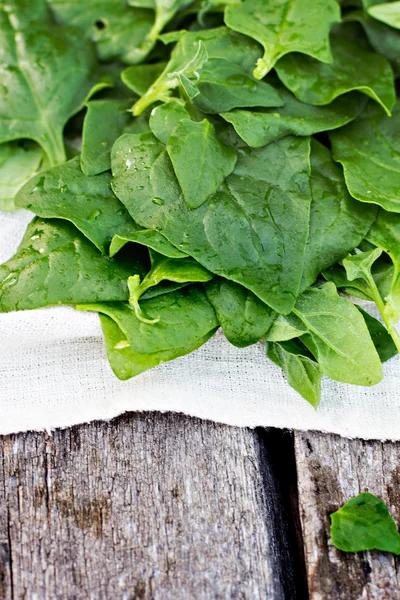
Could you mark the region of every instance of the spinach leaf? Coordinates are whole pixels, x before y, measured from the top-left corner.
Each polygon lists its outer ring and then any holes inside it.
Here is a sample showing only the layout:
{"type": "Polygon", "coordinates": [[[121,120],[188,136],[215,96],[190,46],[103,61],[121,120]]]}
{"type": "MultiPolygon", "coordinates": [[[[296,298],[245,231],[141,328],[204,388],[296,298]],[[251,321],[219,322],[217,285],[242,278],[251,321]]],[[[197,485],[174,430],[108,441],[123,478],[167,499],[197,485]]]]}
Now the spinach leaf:
{"type": "Polygon", "coordinates": [[[297,300],[293,313],[307,328],[308,334],[302,336],[301,340],[314,356],[322,372],[334,380],[357,385],[369,386],[378,383],[382,378],[382,368],[380,360],[371,338],[363,317],[351,302],[337,294],[336,287],[331,283],[327,283],[320,287],[309,288],[297,300]]]}
{"type": "Polygon", "coordinates": [[[131,100],[121,99],[105,99],[103,100],[94,100],[88,103],[88,108],[84,123],[82,135],[82,144],[81,167],[84,173],[90,176],[99,174],[110,169],[111,165],[110,155],[112,146],[115,141],[124,131],[132,119],[132,115],[128,111],[132,103],[131,100]]]}
{"type": "Polygon", "coordinates": [[[361,307],[356,305],[357,308],[363,316],[376,349],[382,363],[387,361],[399,353],[399,351],[396,347],[391,336],[388,331],[381,322],[376,319],[361,307]]]}
{"type": "Polygon", "coordinates": [[[169,21],[174,17],[176,13],[192,3],[194,0],[154,0],[155,20],[151,29],[146,36],[141,45],[144,55],[147,55],[153,48],[160,34],[169,21]]]}
{"type": "Polygon", "coordinates": [[[56,18],[59,22],[74,26],[80,29],[81,35],[95,42],[100,58],[104,59],[119,58],[128,63],[135,63],[145,58],[148,50],[141,46],[151,29],[153,21],[153,11],[127,7],[125,0],[47,0],[56,18]]]}
{"type": "Polygon", "coordinates": [[[272,325],[271,329],[267,332],[266,339],[269,342],[280,342],[292,340],[308,333],[307,327],[296,317],[292,313],[288,315],[279,315],[272,325]]]}
{"type": "Polygon", "coordinates": [[[378,3],[374,4],[368,8],[368,13],[374,18],[390,26],[395,28],[400,29],[400,1],[394,1],[386,3],[378,3]]]}
{"type": "Polygon", "coordinates": [[[118,139],[112,151],[113,188],[116,194],[125,205],[133,218],[140,226],[158,231],[175,246],[192,256],[208,270],[243,285],[278,312],[290,312],[299,292],[302,273],[297,264],[303,259],[307,240],[311,197],[310,184],[309,139],[288,137],[260,149],[249,149],[239,157],[234,173],[228,177],[223,188],[197,209],[189,209],[184,201],[169,158],[162,145],[151,133],[138,136],[124,135],[118,139]]]}
{"type": "Polygon", "coordinates": [[[366,206],[352,198],[348,192],[340,168],[333,162],[329,150],[313,139],[311,146],[311,186],[312,198],[309,231],[309,238],[305,252],[302,288],[306,289],[314,282],[321,271],[343,258],[362,241],[373,223],[377,212],[376,207],[372,206],[366,206]]]}
{"type": "Polygon", "coordinates": [[[9,211],[15,209],[14,197],[18,191],[24,184],[28,180],[41,169],[44,161],[43,150],[34,142],[28,141],[24,142],[0,144],[0,210],[9,211]]]}
{"type": "Polygon", "coordinates": [[[222,58],[240,66],[247,71],[260,55],[259,47],[248,38],[223,27],[214,29],[190,32],[179,32],[177,37],[167,42],[179,40],[171,54],[171,58],[163,71],[151,85],[141,99],[136,102],[133,108],[133,114],[138,115],[149,106],[158,101],[166,102],[170,98],[172,91],[180,85],[182,75],[186,77],[196,77],[197,70],[210,58],[222,58]]]}
{"type": "Polygon", "coordinates": [[[381,209],[380,209],[376,219],[372,225],[367,235],[367,240],[387,253],[393,261],[397,273],[400,273],[400,214],[394,214],[381,209]]]}
{"type": "Polygon", "coordinates": [[[152,110],[149,122],[151,130],[154,134],[162,143],[167,144],[172,132],[182,119],[189,119],[190,115],[184,106],[180,103],[171,101],[167,104],[163,104],[157,107],[152,110]]]}
{"type": "Polygon", "coordinates": [[[146,318],[139,304],[139,301],[142,295],[151,288],[156,286],[165,280],[177,283],[207,282],[214,276],[191,257],[177,259],[166,257],[150,249],[151,266],[150,270],[142,280],[139,275],[133,275],[128,280],[128,286],[130,294],[129,299],[129,303],[135,312],[136,317],[141,321],[149,324],[158,322],[160,318],[150,319],[146,318]]]}
{"type": "Polygon", "coordinates": [[[84,304],[77,307],[81,310],[88,310],[104,314],[113,319],[125,335],[128,342],[134,352],[146,354],[187,347],[210,332],[216,330],[218,323],[213,309],[200,287],[194,285],[169,294],[165,294],[149,300],[143,301],[143,310],[154,319],[160,317],[155,324],[147,324],[137,318],[133,309],[126,302],[119,302],[84,304]]]}
{"type": "Polygon", "coordinates": [[[173,246],[167,239],[158,232],[148,229],[139,229],[129,234],[116,234],[113,238],[111,243],[109,252],[111,257],[118,253],[127,243],[136,243],[141,244],[169,258],[182,258],[187,257],[187,255],[173,246]]]}
{"type": "Polygon", "coordinates": [[[267,357],[280,367],[286,373],[289,385],[294,389],[316,409],[321,399],[321,372],[318,365],[307,351],[306,348],[297,342],[292,340],[277,343],[273,342],[267,342],[266,351],[267,357]]]}
{"type": "Polygon", "coordinates": [[[198,208],[208,200],[215,193],[226,178],[234,169],[237,159],[236,152],[231,148],[222,144],[217,137],[214,126],[206,119],[201,122],[194,122],[184,118],[174,129],[168,141],[166,148],[186,203],[190,209],[198,208]]]}
{"type": "MultiPolygon", "coordinates": [[[[196,93],[191,100],[197,108],[206,113],[219,113],[240,107],[279,107],[284,104],[277,91],[270,85],[263,81],[258,81],[240,66],[230,61],[219,58],[211,58],[198,70],[198,79],[195,83],[196,93]]],[[[185,79],[181,84],[190,98],[190,92],[185,79]]]]}
{"type": "Polygon", "coordinates": [[[264,47],[264,55],[258,61],[253,75],[258,79],[262,79],[273,67],[280,58],[289,52],[300,52],[325,62],[331,62],[332,58],[329,45],[329,31],[332,25],[340,21],[340,10],[338,4],[333,0],[280,0],[272,3],[267,0],[244,0],[243,2],[227,7],[225,11],[225,22],[229,27],[258,41],[264,47]]]}
{"type": "Polygon", "coordinates": [[[205,285],[206,294],[216,313],[224,333],[229,342],[238,347],[245,347],[257,342],[266,335],[277,316],[274,311],[251,292],[244,287],[220,277],[216,277],[205,285]]]}
{"type": "Polygon", "coordinates": [[[348,501],[338,510],[331,514],[331,536],[333,544],[339,549],[346,552],[357,552],[367,550],[378,550],[400,554],[400,537],[395,524],[385,504],[378,498],[372,494],[365,492],[348,501]]]}
{"type": "Polygon", "coordinates": [[[400,69],[400,32],[385,25],[372,18],[363,10],[355,10],[348,14],[344,19],[346,21],[358,21],[364,30],[369,42],[374,50],[387,58],[393,65],[396,72],[399,73],[400,69]]]}
{"type": "Polygon", "coordinates": [[[341,127],[355,119],[365,105],[365,101],[360,95],[353,93],[351,97],[338,98],[327,106],[311,106],[300,101],[282,86],[278,86],[278,90],[285,106],[261,111],[253,111],[237,109],[230,112],[222,112],[221,116],[228,122],[232,124],[238,134],[250,147],[261,147],[271,142],[282,138],[288,135],[307,136],[341,127]]]}
{"type": "Polygon", "coordinates": [[[400,318],[400,286],[398,274],[396,272],[390,292],[386,300],[386,305],[381,295],[379,289],[372,273],[372,267],[376,260],[382,255],[382,248],[376,248],[373,250],[363,252],[359,251],[343,260],[343,264],[349,281],[361,280],[366,288],[367,293],[375,303],[390,334],[399,351],[400,351],[400,335],[395,327],[396,323],[400,318]]]}
{"type": "Polygon", "coordinates": [[[331,43],[333,60],[331,64],[322,63],[312,58],[296,54],[289,55],[280,60],[276,67],[276,71],[283,84],[301,101],[314,105],[327,105],[340,95],[356,90],[372,98],[390,115],[395,102],[395,94],[393,73],[389,62],[382,56],[366,49],[352,40],[342,35],[331,35],[331,43]]]}
{"type": "Polygon", "coordinates": [[[191,343],[183,347],[169,349],[151,353],[141,353],[133,350],[128,341],[125,334],[119,327],[115,321],[104,314],[100,314],[100,319],[103,333],[105,340],[106,351],[110,365],[115,375],[121,380],[127,380],[139,374],[164,362],[172,360],[190,353],[204,344],[215,333],[215,329],[208,332],[205,336],[196,339],[191,343]]]}
{"type": "Polygon", "coordinates": [[[14,257],[0,267],[0,312],[31,309],[58,304],[75,304],[88,302],[119,301],[127,300],[129,296],[127,284],[128,277],[136,273],[145,275],[145,265],[139,257],[135,258],[115,260],[104,256],[69,222],[55,219],[50,221],[35,218],[28,227],[24,237],[14,257]]]}
{"type": "Polygon", "coordinates": [[[159,77],[164,70],[167,64],[166,62],[156,62],[158,63],[144,64],[140,64],[129,67],[122,71],[121,78],[124,84],[136,94],[140,96],[144,95],[153,82],[159,77]]]}
{"type": "Polygon", "coordinates": [[[68,28],[54,25],[50,19],[43,16],[41,20],[31,20],[30,13],[33,7],[25,8],[15,0],[11,0],[0,8],[0,35],[2,52],[0,58],[0,68],[2,75],[2,83],[0,87],[0,103],[2,107],[0,117],[0,142],[27,138],[37,142],[46,153],[51,166],[65,161],[66,157],[63,139],[63,129],[69,118],[81,109],[89,95],[106,84],[96,82],[96,61],[94,52],[90,44],[77,32],[68,28]]]}
{"type": "Polygon", "coordinates": [[[79,156],[68,162],[48,170],[34,177],[21,189],[16,198],[16,206],[34,211],[36,215],[45,218],[60,218],[70,220],[102,253],[107,253],[115,231],[127,234],[137,229],[125,208],[115,196],[110,186],[111,175],[107,173],[88,177],[81,171],[79,156]]]}
{"type": "Polygon", "coordinates": [[[369,103],[363,113],[354,123],[350,124],[338,131],[330,134],[332,145],[333,158],[343,165],[345,179],[348,188],[352,196],[363,202],[378,204],[389,211],[400,212],[400,201],[398,185],[398,174],[400,170],[400,141],[395,133],[400,125],[400,104],[396,102],[391,119],[385,115],[373,103],[369,103]]]}
{"type": "Polygon", "coordinates": [[[397,323],[400,318],[400,215],[386,212],[381,208],[378,216],[367,236],[368,240],[386,252],[392,260],[393,266],[393,273],[390,278],[390,286],[386,293],[382,294],[376,272],[374,276],[382,297],[385,299],[386,303],[385,311],[392,322],[397,323]]]}

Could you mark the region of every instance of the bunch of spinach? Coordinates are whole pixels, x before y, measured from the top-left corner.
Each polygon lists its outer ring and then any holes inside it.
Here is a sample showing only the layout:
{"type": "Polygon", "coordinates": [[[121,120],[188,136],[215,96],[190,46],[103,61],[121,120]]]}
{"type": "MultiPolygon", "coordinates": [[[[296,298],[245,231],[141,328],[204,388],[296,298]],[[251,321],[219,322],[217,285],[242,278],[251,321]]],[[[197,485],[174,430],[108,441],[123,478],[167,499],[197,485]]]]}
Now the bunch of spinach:
{"type": "Polygon", "coordinates": [[[400,103],[396,99],[395,79],[400,67],[400,34],[396,3],[325,0],[32,0],[9,0],[0,6],[0,209],[19,207],[35,214],[14,257],[0,267],[0,312],[64,304],[99,313],[111,368],[122,380],[200,347],[221,327],[230,342],[240,348],[265,340],[267,357],[283,369],[291,386],[316,408],[321,398],[321,375],[350,384],[369,386],[382,380],[382,363],[400,352],[400,338],[395,326],[400,317],[400,146],[397,133],[400,122],[400,103]],[[354,296],[376,303],[383,324],[351,301],[354,296]]]}

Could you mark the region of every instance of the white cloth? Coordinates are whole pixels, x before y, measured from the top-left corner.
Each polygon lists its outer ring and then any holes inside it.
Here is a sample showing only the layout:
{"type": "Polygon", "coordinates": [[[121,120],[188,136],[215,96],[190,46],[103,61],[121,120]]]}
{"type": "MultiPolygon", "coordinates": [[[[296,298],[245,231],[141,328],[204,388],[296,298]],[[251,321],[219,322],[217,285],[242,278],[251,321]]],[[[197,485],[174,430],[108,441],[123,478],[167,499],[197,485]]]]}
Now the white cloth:
{"type": "MultiPolygon", "coordinates": [[[[99,419],[110,419],[126,411],[175,411],[236,426],[267,426],[326,431],[353,437],[400,440],[400,356],[384,365],[384,381],[370,389],[336,383],[326,378],[323,382],[323,399],[317,411],[289,387],[281,370],[265,358],[263,343],[244,349],[235,348],[219,333],[196,352],[148,371],[127,382],[118,381],[108,365],[97,315],[78,312],[66,307],[0,314],[0,435],[27,430],[39,430],[63,427],[99,419]]],[[[11,214],[0,213],[0,263],[8,259],[14,252],[31,215],[23,211],[11,214]]]]}

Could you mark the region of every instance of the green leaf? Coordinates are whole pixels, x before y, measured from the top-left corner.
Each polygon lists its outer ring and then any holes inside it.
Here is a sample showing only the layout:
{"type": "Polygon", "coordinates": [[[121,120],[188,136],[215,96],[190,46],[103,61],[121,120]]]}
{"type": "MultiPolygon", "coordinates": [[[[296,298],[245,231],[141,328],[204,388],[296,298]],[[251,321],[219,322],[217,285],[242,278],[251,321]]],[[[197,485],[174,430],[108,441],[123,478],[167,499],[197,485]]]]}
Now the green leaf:
{"type": "Polygon", "coordinates": [[[267,357],[280,367],[287,375],[289,385],[294,389],[316,409],[321,399],[321,372],[318,365],[307,352],[298,342],[290,341],[277,343],[271,342],[267,342],[266,351],[267,357]]]}
{"type": "Polygon", "coordinates": [[[107,99],[103,100],[94,100],[88,103],[88,107],[84,123],[82,138],[82,145],[81,166],[84,173],[89,176],[99,174],[110,169],[111,165],[110,155],[112,146],[115,141],[124,131],[132,119],[132,115],[128,111],[132,103],[131,100],[107,99]]]}
{"type": "Polygon", "coordinates": [[[344,20],[349,21],[358,21],[363,28],[370,44],[374,50],[384,56],[393,63],[398,74],[400,70],[400,32],[385,25],[372,18],[364,11],[357,10],[347,14],[344,20]]]}
{"type": "Polygon", "coordinates": [[[121,259],[117,261],[104,256],[72,225],[66,221],[56,220],[48,221],[36,218],[29,224],[24,237],[14,257],[0,267],[0,312],[31,309],[58,304],[75,304],[88,302],[123,301],[128,299],[127,278],[134,273],[144,275],[145,267],[139,258],[121,259]]]}
{"type": "Polygon", "coordinates": [[[153,23],[153,11],[127,7],[125,0],[66,0],[48,0],[50,7],[58,21],[79,28],[82,36],[91,40],[96,43],[98,53],[101,59],[121,58],[124,62],[135,63],[145,58],[148,52],[147,48],[142,48],[142,44],[150,31],[153,23]]]}
{"type": "Polygon", "coordinates": [[[400,272],[400,214],[387,212],[386,210],[380,209],[377,217],[367,235],[367,240],[387,253],[392,260],[396,268],[397,272],[400,272]]]}
{"type": "Polygon", "coordinates": [[[125,335],[128,342],[134,352],[148,354],[185,347],[193,343],[218,327],[218,323],[213,309],[200,287],[192,285],[184,289],[169,294],[165,294],[143,302],[143,309],[149,317],[154,319],[159,317],[159,321],[153,324],[144,323],[136,317],[134,310],[126,303],[122,302],[85,304],[77,307],[81,310],[88,310],[102,313],[113,319],[125,335]]]}
{"type": "Polygon", "coordinates": [[[368,13],[374,18],[390,26],[395,28],[400,29],[400,2],[398,1],[392,2],[376,4],[368,8],[368,13]]]}
{"type": "Polygon", "coordinates": [[[155,20],[151,29],[146,36],[141,46],[143,50],[144,55],[147,55],[153,48],[160,34],[169,21],[174,17],[176,13],[192,3],[194,0],[154,0],[155,20]]]}
{"type": "Polygon", "coordinates": [[[221,116],[228,122],[231,123],[240,137],[251,147],[261,147],[271,142],[282,138],[288,135],[307,136],[341,127],[355,119],[365,105],[365,99],[358,94],[354,93],[344,98],[338,98],[329,105],[323,107],[306,104],[298,100],[287,90],[280,85],[276,87],[285,105],[281,107],[259,111],[253,111],[236,109],[230,112],[222,112],[221,116]]]}
{"type": "Polygon", "coordinates": [[[360,280],[364,283],[367,293],[376,304],[392,338],[400,352],[400,335],[395,327],[396,323],[400,318],[400,278],[396,267],[388,296],[383,299],[379,289],[372,273],[372,267],[376,260],[382,255],[382,248],[374,248],[376,249],[364,252],[359,252],[343,260],[343,264],[349,281],[360,280]]]}
{"type": "Polygon", "coordinates": [[[290,52],[300,52],[311,56],[323,62],[331,62],[331,54],[329,44],[329,32],[332,25],[340,21],[340,10],[338,4],[333,0],[280,0],[274,3],[267,0],[245,0],[239,4],[227,7],[225,13],[225,22],[229,27],[258,41],[264,47],[264,56],[258,60],[254,75],[258,79],[262,79],[274,66],[281,57],[290,52]]]}
{"type": "Polygon", "coordinates": [[[384,57],[368,50],[342,35],[331,35],[331,42],[333,60],[332,64],[324,64],[312,58],[303,56],[299,54],[292,54],[281,59],[276,67],[277,74],[283,83],[300,101],[315,105],[327,105],[340,95],[356,90],[374,99],[390,115],[395,102],[395,94],[393,73],[390,65],[384,57]]]}
{"type": "Polygon", "coordinates": [[[290,312],[299,293],[302,271],[298,266],[302,264],[307,240],[311,196],[310,185],[309,139],[288,137],[261,149],[244,151],[239,158],[234,173],[227,178],[224,188],[197,209],[189,209],[184,201],[169,158],[162,145],[151,133],[139,136],[125,135],[118,139],[112,151],[113,188],[116,194],[125,205],[133,218],[140,226],[158,231],[179,249],[189,254],[210,271],[243,285],[278,312],[290,312]]]}
{"type": "Polygon", "coordinates": [[[281,314],[274,322],[271,328],[267,333],[266,340],[269,342],[280,342],[292,340],[308,333],[307,327],[303,324],[301,320],[297,318],[292,314],[286,316],[281,314]]]}
{"type": "Polygon", "coordinates": [[[392,338],[384,325],[359,306],[356,306],[363,316],[369,331],[371,337],[382,363],[387,361],[399,353],[399,351],[394,343],[392,338]]]}
{"type": "Polygon", "coordinates": [[[304,267],[302,288],[306,289],[314,282],[321,271],[343,258],[363,240],[375,218],[377,212],[375,207],[365,205],[353,199],[348,193],[341,170],[332,160],[330,151],[316,141],[312,139],[311,166],[311,185],[312,197],[309,232],[309,238],[304,259],[304,267]]]}
{"type": "Polygon", "coordinates": [[[37,142],[45,151],[51,165],[64,162],[66,158],[63,140],[63,129],[69,118],[81,109],[90,93],[104,86],[102,82],[93,89],[95,79],[96,63],[94,52],[90,44],[76,31],[54,25],[50,19],[44,16],[39,20],[30,21],[31,4],[27,10],[16,0],[10,0],[6,6],[0,7],[0,45],[2,49],[0,60],[0,69],[2,73],[2,84],[0,88],[0,103],[2,107],[0,118],[0,142],[28,138],[37,142]]]}
{"type": "Polygon", "coordinates": [[[389,211],[400,212],[400,200],[398,184],[398,178],[400,171],[400,142],[396,133],[400,125],[400,102],[397,102],[393,110],[393,115],[390,119],[371,102],[361,116],[353,123],[336,132],[330,134],[334,159],[343,165],[345,180],[351,195],[355,198],[363,202],[378,204],[389,211]]]}
{"type": "MultiPolygon", "coordinates": [[[[365,300],[374,301],[374,296],[367,283],[361,279],[357,279],[350,282],[346,275],[346,270],[339,265],[335,265],[323,271],[323,276],[329,281],[331,281],[344,292],[352,296],[365,300]]],[[[377,261],[373,270],[373,276],[381,297],[385,298],[389,292],[390,286],[393,276],[393,266],[385,261],[377,261]]]]}
{"type": "Polygon", "coordinates": [[[307,328],[309,333],[302,336],[301,340],[315,357],[322,372],[328,375],[331,379],[345,383],[368,386],[378,383],[382,378],[382,368],[380,360],[371,338],[363,317],[352,303],[338,295],[335,286],[331,283],[327,283],[320,287],[310,288],[301,295],[296,303],[293,314],[301,320],[307,328]]]}
{"type": "Polygon", "coordinates": [[[167,143],[166,148],[172,164],[186,203],[189,208],[194,209],[199,207],[216,192],[225,179],[233,170],[237,161],[236,152],[231,148],[222,144],[217,137],[214,126],[206,119],[201,122],[194,122],[188,119],[182,119],[174,129],[167,143]]]}
{"type": "Polygon", "coordinates": [[[238,347],[245,347],[256,343],[266,335],[277,316],[274,311],[251,292],[242,286],[222,278],[217,277],[205,285],[206,294],[216,313],[224,333],[229,342],[238,347]]]}
{"type": "Polygon", "coordinates": [[[201,346],[210,339],[216,330],[212,330],[204,336],[195,340],[190,344],[184,347],[170,349],[152,353],[140,353],[133,350],[128,341],[124,333],[112,319],[106,315],[100,314],[100,319],[105,341],[106,351],[110,365],[115,375],[121,380],[127,380],[139,374],[164,362],[172,360],[190,353],[201,346]]]}
{"type": "Polygon", "coordinates": [[[371,271],[372,265],[382,255],[382,250],[378,248],[367,252],[359,252],[343,260],[343,265],[345,268],[348,280],[352,281],[356,279],[364,279],[368,284],[372,278],[371,271]]]}
{"type": "MultiPolygon", "coordinates": [[[[366,237],[369,241],[383,250],[390,256],[394,267],[390,285],[387,293],[380,294],[386,300],[385,313],[390,322],[394,324],[400,320],[400,215],[387,212],[380,208],[378,216],[366,237]]],[[[378,287],[379,289],[379,282],[377,282],[378,287]]]]}
{"type": "Polygon", "coordinates": [[[103,253],[107,253],[113,236],[116,231],[127,234],[137,229],[126,209],[115,196],[110,186],[111,175],[107,173],[88,177],[81,171],[79,157],[68,162],[48,170],[34,177],[21,189],[16,198],[16,206],[30,210],[40,217],[47,218],[68,219],[103,253]]]}
{"type": "Polygon", "coordinates": [[[173,246],[166,238],[157,232],[149,229],[138,229],[138,230],[129,234],[116,234],[113,238],[111,243],[109,252],[111,257],[118,253],[127,243],[136,243],[141,244],[161,254],[170,258],[182,258],[187,257],[187,255],[173,246]]]}
{"type": "Polygon", "coordinates": [[[156,62],[158,63],[142,64],[131,66],[121,72],[121,76],[122,82],[135,93],[140,96],[144,95],[153,82],[159,77],[164,70],[167,64],[166,62],[156,62]]]}
{"type": "Polygon", "coordinates": [[[171,101],[167,104],[163,104],[157,107],[152,110],[149,123],[151,129],[154,134],[162,143],[167,144],[172,132],[182,119],[187,119],[191,117],[185,107],[181,103],[171,101]]]}
{"type": "MultiPolygon", "coordinates": [[[[197,92],[192,101],[197,108],[206,113],[219,113],[239,107],[282,107],[283,102],[278,92],[270,85],[263,81],[258,81],[240,66],[227,60],[219,58],[210,58],[201,68],[198,73],[199,77],[195,84],[197,92]]],[[[184,82],[182,82],[184,89],[189,92],[184,82]]]]}
{"type": "Polygon", "coordinates": [[[153,323],[158,322],[159,318],[153,319],[147,319],[138,303],[142,295],[151,288],[156,286],[165,280],[177,283],[187,283],[206,282],[212,279],[213,275],[198,263],[194,259],[190,257],[179,259],[166,257],[152,250],[150,251],[151,263],[151,268],[145,277],[141,280],[139,275],[133,275],[128,280],[128,286],[130,293],[129,302],[139,320],[145,323],[153,323]]]}
{"type": "Polygon", "coordinates": [[[395,524],[385,504],[378,498],[372,494],[365,492],[348,501],[337,511],[331,514],[331,536],[333,544],[339,549],[346,552],[356,552],[368,550],[378,550],[400,554],[400,537],[395,524]]]}
{"type": "Polygon", "coordinates": [[[180,85],[180,75],[196,77],[197,71],[206,57],[202,48],[203,43],[208,58],[222,58],[240,66],[247,71],[260,55],[259,46],[251,40],[224,27],[214,29],[190,32],[188,31],[178,32],[178,36],[169,41],[179,40],[171,54],[171,58],[163,71],[149,87],[141,99],[136,102],[133,108],[133,114],[138,115],[149,106],[158,101],[167,102],[170,98],[172,91],[180,85]],[[200,58],[200,63],[195,60],[196,56],[200,58]],[[199,48],[201,51],[199,57],[199,48]]]}
{"type": "Polygon", "coordinates": [[[10,211],[15,209],[14,197],[21,187],[34,175],[42,168],[44,156],[42,148],[33,142],[27,141],[22,143],[18,143],[14,142],[0,145],[0,210],[6,211],[10,211]]]}

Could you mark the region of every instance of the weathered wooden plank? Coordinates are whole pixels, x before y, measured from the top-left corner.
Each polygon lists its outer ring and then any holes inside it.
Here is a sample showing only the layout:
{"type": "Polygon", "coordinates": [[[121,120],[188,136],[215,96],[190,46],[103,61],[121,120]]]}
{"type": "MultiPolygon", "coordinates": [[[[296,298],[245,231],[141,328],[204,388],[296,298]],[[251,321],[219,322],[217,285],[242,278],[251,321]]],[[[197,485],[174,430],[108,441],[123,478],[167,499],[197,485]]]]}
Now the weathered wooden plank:
{"type": "Polygon", "coordinates": [[[291,549],[289,518],[283,528],[275,519],[285,484],[276,484],[274,468],[261,470],[274,452],[255,431],[222,426],[180,416],[151,414],[124,417],[108,424],[98,423],[55,432],[52,438],[44,434],[28,434],[4,437],[0,443],[2,459],[0,509],[5,551],[2,559],[4,598],[46,600],[63,599],[152,599],[157,600],[270,599],[303,598],[304,583],[296,575],[298,549],[291,549]],[[282,568],[281,549],[285,560],[282,568]]]}
{"type": "Polygon", "coordinates": [[[400,523],[400,443],[351,440],[334,435],[312,432],[302,433],[295,434],[300,512],[303,531],[307,572],[311,600],[392,600],[400,597],[399,560],[388,554],[369,552],[350,554],[340,552],[334,548],[329,537],[330,513],[336,510],[347,500],[363,491],[374,493],[387,504],[397,523],[400,523]]]}

